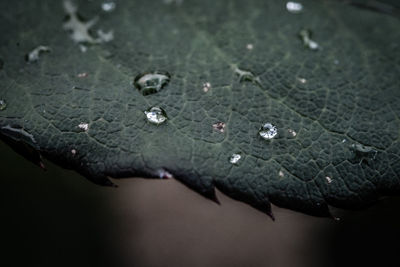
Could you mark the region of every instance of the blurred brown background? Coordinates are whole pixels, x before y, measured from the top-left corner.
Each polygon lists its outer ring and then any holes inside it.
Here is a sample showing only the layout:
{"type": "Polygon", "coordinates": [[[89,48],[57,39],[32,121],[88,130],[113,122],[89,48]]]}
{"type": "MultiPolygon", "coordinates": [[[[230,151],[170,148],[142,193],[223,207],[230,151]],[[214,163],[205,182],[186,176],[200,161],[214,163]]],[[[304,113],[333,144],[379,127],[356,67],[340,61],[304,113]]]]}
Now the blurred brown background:
{"type": "Polygon", "coordinates": [[[400,198],[387,198],[367,210],[350,212],[335,211],[342,219],[338,222],[329,219],[317,218],[273,206],[276,221],[246,205],[228,198],[219,192],[220,206],[191,191],[175,180],[156,180],[132,179],[116,180],[120,188],[108,188],[95,185],[74,172],[62,169],[48,162],[46,172],[26,161],[4,144],[0,142],[1,162],[0,166],[1,210],[1,266],[220,266],[400,266],[398,255],[400,235],[400,218],[397,212],[400,207],[400,198]]]}

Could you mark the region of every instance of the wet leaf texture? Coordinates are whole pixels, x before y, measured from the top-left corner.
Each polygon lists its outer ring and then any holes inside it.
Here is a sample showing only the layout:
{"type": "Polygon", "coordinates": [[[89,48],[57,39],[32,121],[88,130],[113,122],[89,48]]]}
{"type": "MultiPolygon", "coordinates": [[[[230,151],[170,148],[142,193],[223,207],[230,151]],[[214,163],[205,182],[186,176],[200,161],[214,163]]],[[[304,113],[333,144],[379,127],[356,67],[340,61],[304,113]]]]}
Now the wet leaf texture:
{"type": "Polygon", "coordinates": [[[49,1],[2,1],[0,18],[1,40],[0,98],[3,102],[0,112],[0,134],[11,143],[26,143],[26,135],[34,138],[35,144],[24,144],[49,159],[76,170],[96,183],[109,185],[108,176],[119,178],[135,176],[159,177],[162,170],[203,195],[215,200],[215,188],[262,211],[271,214],[270,203],[319,216],[330,216],[329,207],[356,208],[371,204],[381,196],[398,194],[400,186],[400,131],[400,21],[394,17],[332,1],[302,1],[303,8],[301,13],[288,12],[285,1],[138,1],[121,0],[112,10],[103,11],[100,1],[81,1],[65,3],[49,1]],[[32,62],[25,62],[26,54],[41,46],[50,48],[52,53],[42,53],[32,62]],[[318,45],[318,49],[310,49],[304,42],[304,30],[318,45]],[[153,123],[148,117],[153,107],[159,108],[157,123],[153,123]],[[87,26],[81,29],[62,27],[66,23],[87,26]],[[84,42],[96,38],[107,41],[84,42]],[[161,115],[169,120],[158,121],[161,115]]]}

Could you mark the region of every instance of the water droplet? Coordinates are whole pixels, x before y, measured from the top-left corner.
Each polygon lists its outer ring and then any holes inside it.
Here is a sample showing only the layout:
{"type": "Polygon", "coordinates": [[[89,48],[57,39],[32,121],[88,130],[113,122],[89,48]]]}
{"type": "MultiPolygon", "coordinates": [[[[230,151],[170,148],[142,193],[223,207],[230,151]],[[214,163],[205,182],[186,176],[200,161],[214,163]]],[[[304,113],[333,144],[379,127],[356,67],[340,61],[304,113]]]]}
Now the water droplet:
{"type": "Polygon", "coordinates": [[[160,179],[171,179],[175,177],[171,174],[171,173],[164,169],[160,169],[156,171],[157,174],[160,179]]]}
{"type": "Polygon", "coordinates": [[[376,152],[376,150],[375,150],[371,147],[367,146],[357,143],[355,144],[351,144],[351,149],[353,149],[355,151],[362,153],[367,153],[376,152]]]}
{"type": "Polygon", "coordinates": [[[249,50],[253,50],[254,49],[254,45],[250,43],[246,45],[246,48],[249,50]]]}
{"type": "Polygon", "coordinates": [[[150,72],[152,73],[138,74],[134,80],[134,85],[143,95],[147,95],[151,94],[156,93],[162,89],[169,83],[170,79],[170,74],[166,72],[150,72]]]}
{"type": "Polygon", "coordinates": [[[296,131],[292,129],[288,129],[289,136],[290,134],[292,137],[296,137],[297,136],[297,132],[296,131]]]}
{"type": "Polygon", "coordinates": [[[87,72],[84,72],[80,73],[76,76],[79,78],[84,78],[88,77],[88,73],[87,72]]]}
{"type": "Polygon", "coordinates": [[[79,47],[81,52],[84,53],[86,52],[88,48],[87,47],[86,45],[80,44],[79,47]]]}
{"type": "Polygon", "coordinates": [[[337,65],[341,62],[339,60],[335,59],[334,62],[335,65],[337,65]]]}
{"type": "Polygon", "coordinates": [[[106,12],[112,12],[116,7],[116,3],[112,1],[107,1],[109,2],[103,2],[101,5],[102,10],[106,12]]]}
{"type": "MultiPolygon", "coordinates": [[[[71,39],[77,43],[84,44],[99,44],[113,40],[113,31],[106,33],[100,30],[98,32],[98,37],[94,38],[91,34],[90,30],[98,21],[100,17],[96,17],[88,21],[82,21],[81,17],[78,14],[78,7],[70,0],[64,0],[63,3],[65,13],[68,15],[68,19],[63,24],[63,29],[69,32],[71,39]]],[[[86,52],[87,46],[81,46],[80,48],[82,52],[86,52]]]]}
{"type": "Polygon", "coordinates": [[[168,119],[166,113],[162,108],[158,107],[151,107],[151,108],[144,112],[146,116],[148,121],[154,124],[160,124],[164,122],[168,119]]]}
{"type": "Polygon", "coordinates": [[[297,79],[300,83],[304,84],[308,81],[304,78],[299,78],[301,77],[297,78],[297,79]]]}
{"type": "Polygon", "coordinates": [[[204,84],[203,82],[203,90],[205,93],[209,91],[211,88],[211,84],[209,82],[205,82],[204,84]]]}
{"type": "Polygon", "coordinates": [[[40,54],[45,53],[51,52],[51,48],[50,47],[41,45],[37,47],[27,54],[25,56],[25,60],[30,63],[35,62],[39,60],[40,54]]]}
{"type": "Polygon", "coordinates": [[[226,125],[224,122],[218,122],[216,123],[215,123],[212,125],[214,130],[216,130],[222,133],[223,133],[226,125]]]}
{"type": "Polygon", "coordinates": [[[256,83],[256,84],[260,84],[261,83],[259,77],[253,74],[252,72],[240,69],[236,67],[234,67],[234,70],[235,74],[239,76],[239,81],[242,82],[247,82],[245,81],[256,83]]]}
{"type": "Polygon", "coordinates": [[[303,45],[311,50],[318,50],[319,48],[319,44],[311,39],[312,34],[311,31],[307,30],[308,29],[304,29],[300,31],[299,34],[300,37],[303,42],[303,45]]]}
{"type": "Polygon", "coordinates": [[[329,184],[333,182],[331,181],[333,181],[331,177],[327,176],[325,178],[328,183],[329,184]]]}
{"type": "Polygon", "coordinates": [[[80,129],[86,131],[89,129],[89,124],[87,123],[83,123],[83,122],[79,124],[78,127],[80,129]]]}
{"type": "Polygon", "coordinates": [[[2,111],[6,109],[7,105],[5,101],[5,100],[0,99],[0,111],[2,111]]]}
{"type": "Polygon", "coordinates": [[[239,154],[232,154],[230,158],[229,157],[229,162],[232,164],[237,164],[241,158],[241,155],[239,154]]]}
{"type": "Polygon", "coordinates": [[[265,123],[261,128],[259,131],[259,135],[264,139],[268,140],[273,138],[277,135],[278,131],[276,127],[270,123],[265,123]]]}
{"type": "Polygon", "coordinates": [[[352,160],[356,162],[358,161],[359,164],[363,163],[363,162],[369,165],[372,164],[373,161],[378,153],[378,151],[371,147],[363,145],[359,143],[354,143],[350,145],[350,151],[351,149],[354,153],[354,156],[352,160]]]}
{"type": "Polygon", "coordinates": [[[77,152],[76,149],[72,149],[71,151],[72,155],[76,155],[77,152]]]}
{"type": "Polygon", "coordinates": [[[301,3],[295,2],[287,2],[286,4],[286,8],[288,12],[295,14],[299,13],[303,11],[303,5],[301,3]]]}
{"type": "Polygon", "coordinates": [[[278,174],[279,176],[279,177],[283,178],[285,175],[283,171],[281,169],[278,174]]]}
{"type": "Polygon", "coordinates": [[[112,30],[107,32],[105,32],[101,29],[100,28],[97,32],[99,42],[109,42],[113,40],[114,38],[114,32],[112,30]]]}

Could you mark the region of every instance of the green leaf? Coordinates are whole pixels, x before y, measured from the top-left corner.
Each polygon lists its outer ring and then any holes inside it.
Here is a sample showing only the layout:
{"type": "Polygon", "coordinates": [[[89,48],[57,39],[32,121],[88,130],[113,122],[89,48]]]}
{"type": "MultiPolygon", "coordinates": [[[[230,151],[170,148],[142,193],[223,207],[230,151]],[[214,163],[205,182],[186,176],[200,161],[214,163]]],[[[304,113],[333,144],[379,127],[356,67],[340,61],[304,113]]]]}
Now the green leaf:
{"type": "Polygon", "coordinates": [[[345,208],[356,208],[370,204],[383,195],[398,194],[400,169],[400,21],[395,17],[331,1],[303,1],[303,12],[296,14],[288,12],[284,1],[136,1],[120,0],[113,11],[103,11],[99,1],[79,1],[77,14],[73,2],[49,1],[1,1],[0,27],[2,35],[0,43],[0,57],[3,63],[0,72],[0,97],[6,105],[0,112],[0,131],[2,139],[39,164],[42,156],[79,172],[98,184],[111,184],[107,176],[118,178],[134,176],[155,177],[174,177],[206,197],[215,199],[215,187],[230,196],[271,215],[270,203],[319,216],[329,216],[329,205],[345,208]],[[158,81],[143,75],[154,73],[166,76],[158,81]],[[164,120],[151,113],[151,107],[159,107],[157,116],[166,116],[164,120]],[[152,115],[154,124],[145,118],[152,115]],[[149,81],[141,87],[136,83],[149,81]]]}

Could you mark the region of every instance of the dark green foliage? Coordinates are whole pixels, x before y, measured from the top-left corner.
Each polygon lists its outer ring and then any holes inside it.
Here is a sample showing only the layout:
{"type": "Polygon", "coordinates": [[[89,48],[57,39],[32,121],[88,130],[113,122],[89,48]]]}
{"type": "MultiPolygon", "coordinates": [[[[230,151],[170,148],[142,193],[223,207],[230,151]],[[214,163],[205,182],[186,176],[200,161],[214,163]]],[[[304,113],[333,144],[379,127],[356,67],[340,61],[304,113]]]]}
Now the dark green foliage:
{"type": "Polygon", "coordinates": [[[331,1],[302,1],[305,7],[302,14],[292,14],[286,11],[284,1],[188,1],[166,4],[162,1],[117,1],[117,9],[108,13],[101,11],[100,2],[80,1],[78,13],[87,20],[99,15],[99,22],[91,29],[94,38],[98,29],[114,31],[114,41],[90,45],[84,54],[62,27],[65,14],[61,1],[1,1],[0,6],[0,57],[5,64],[0,71],[0,98],[6,101],[8,107],[0,112],[0,132],[9,139],[9,128],[20,129],[35,138],[35,146],[43,156],[78,171],[97,183],[108,184],[107,176],[120,178],[134,176],[156,177],[166,171],[193,189],[210,198],[215,198],[214,187],[269,214],[271,203],[315,215],[329,216],[328,205],[346,208],[356,208],[370,204],[383,195],[398,194],[400,187],[400,47],[400,21],[395,17],[331,1]],[[163,89],[145,96],[132,85],[138,74],[155,71],[169,72],[171,81],[163,89]],[[143,113],[154,105],[166,110],[169,120],[159,125],[150,124],[143,113]],[[309,29],[320,48],[315,51],[305,47],[299,37],[299,31],[309,29]],[[40,54],[38,62],[26,63],[23,56],[41,45],[49,46],[52,52],[40,54]],[[277,127],[278,135],[270,140],[262,139],[257,132],[267,122],[277,127]],[[228,159],[237,152],[242,156],[238,164],[231,164],[228,159]],[[225,128],[217,130],[212,126],[219,122],[225,123],[225,128]],[[88,130],[77,127],[82,123],[88,123],[88,130]],[[371,150],[363,153],[362,146],[371,150]]]}

